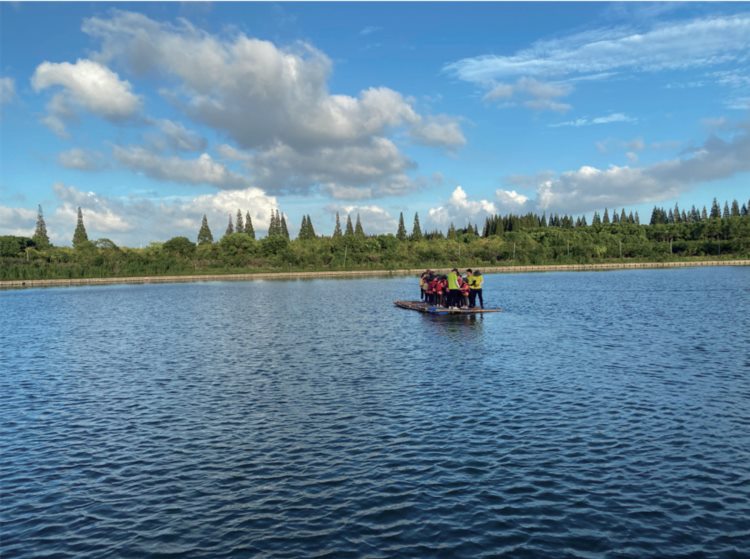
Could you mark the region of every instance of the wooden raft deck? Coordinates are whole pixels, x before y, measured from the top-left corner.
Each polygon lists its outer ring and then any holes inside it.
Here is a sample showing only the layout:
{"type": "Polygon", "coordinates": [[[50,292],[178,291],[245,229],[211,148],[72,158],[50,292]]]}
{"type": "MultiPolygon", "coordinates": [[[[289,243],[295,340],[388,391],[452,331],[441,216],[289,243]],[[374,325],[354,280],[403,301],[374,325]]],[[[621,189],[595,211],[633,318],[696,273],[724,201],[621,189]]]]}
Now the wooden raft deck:
{"type": "Polygon", "coordinates": [[[468,315],[484,313],[493,313],[503,311],[499,308],[487,308],[483,309],[479,308],[448,308],[440,306],[436,306],[420,301],[395,301],[394,304],[399,307],[404,309],[413,310],[424,313],[443,315],[449,314],[464,315],[468,315]]]}

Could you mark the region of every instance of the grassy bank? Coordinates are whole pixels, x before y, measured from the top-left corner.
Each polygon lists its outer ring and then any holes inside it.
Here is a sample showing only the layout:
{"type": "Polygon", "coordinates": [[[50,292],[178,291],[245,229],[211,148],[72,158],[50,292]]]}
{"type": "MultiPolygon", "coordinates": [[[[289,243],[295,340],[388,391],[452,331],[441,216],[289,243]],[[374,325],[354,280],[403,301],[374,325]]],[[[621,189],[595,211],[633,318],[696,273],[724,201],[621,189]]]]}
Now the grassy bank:
{"type": "MultiPolygon", "coordinates": [[[[416,275],[422,272],[423,268],[387,270],[382,269],[360,270],[266,272],[211,274],[195,274],[92,278],[50,279],[40,279],[0,281],[0,289],[44,287],[122,284],[169,283],[209,281],[234,281],[345,278],[416,275]]],[[[483,274],[504,273],[556,272],[579,271],[594,271],[698,267],[721,266],[750,266],[750,259],[738,259],[736,260],[702,260],[671,262],[627,262],[588,264],[532,265],[486,266],[482,268],[483,274]]]]}

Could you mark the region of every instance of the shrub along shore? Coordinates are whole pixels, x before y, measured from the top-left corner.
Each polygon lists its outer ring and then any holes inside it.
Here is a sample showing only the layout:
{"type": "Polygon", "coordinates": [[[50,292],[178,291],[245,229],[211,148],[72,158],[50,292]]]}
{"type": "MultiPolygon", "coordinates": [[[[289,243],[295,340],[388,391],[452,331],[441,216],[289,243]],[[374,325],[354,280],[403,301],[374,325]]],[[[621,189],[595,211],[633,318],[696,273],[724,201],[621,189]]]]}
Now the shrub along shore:
{"type": "MultiPolygon", "coordinates": [[[[84,278],[60,279],[40,279],[0,281],[0,289],[46,287],[123,284],[172,283],[210,281],[295,280],[329,278],[345,278],[417,275],[425,270],[420,269],[322,271],[266,272],[235,274],[209,274],[84,278]]],[[[483,274],[507,273],[597,271],[724,266],[750,266],[750,258],[736,260],[705,260],[670,262],[623,262],[615,263],[552,265],[527,265],[484,267],[483,274]]],[[[447,268],[435,271],[447,272],[447,268]]]]}

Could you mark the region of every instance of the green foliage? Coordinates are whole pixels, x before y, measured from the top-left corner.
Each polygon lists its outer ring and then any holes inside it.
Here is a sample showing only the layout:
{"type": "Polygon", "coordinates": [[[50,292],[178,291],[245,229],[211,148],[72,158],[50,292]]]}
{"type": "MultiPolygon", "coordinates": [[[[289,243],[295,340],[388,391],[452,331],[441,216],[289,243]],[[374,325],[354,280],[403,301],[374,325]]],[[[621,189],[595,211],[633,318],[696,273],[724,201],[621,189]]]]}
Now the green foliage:
{"type": "Polygon", "coordinates": [[[45,221],[43,217],[42,208],[39,204],[35,232],[32,238],[37,249],[42,250],[50,248],[51,244],[48,235],[45,221]]]}
{"type": "Polygon", "coordinates": [[[197,241],[197,245],[212,244],[213,242],[213,236],[209,227],[206,215],[204,213],[202,220],[201,226],[198,234],[197,241]]]}
{"type": "Polygon", "coordinates": [[[249,212],[250,211],[246,212],[245,225],[245,232],[250,238],[254,240],[256,238],[255,231],[253,226],[251,217],[249,212]]]}
{"type": "Polygon", "coordinates": [[[195,253],[196,245],[190,241],[187,237],[179,236],[171,239],[165,242],[162,247],[165,252],[172,255],[184,257],[190,257],[195,253]]]}
{"type": "Polygon", "coordinates": [[[338,212],[336,212],[335,228],[334,229],[332,237],[335,239],[336,238],[340,238],[342,235],[342,233],[340,221],[340,217],[338,212]]]}
{"type": "Polygon", "coordinates": [[[403,241],[407,239],[407,234],[404,222],[403,212],[401,212],[399,216],[399,221],[398,228],[396,236],[398,240],[403,241]]]}
{"type": "Polygon", "coordinates": [[[412,232],[411,236],[411,240],[416,241],[420,241],[422,238],[422,233],[418,215],[418,213],[415,213],[412,232]]]}
{"type": "Polygon", "coordinates": [[[142,249],[119,248],[110,239],[80,241],[74,249],[54,246],[41,251],[30,237],[0,236],[0,279],[64,278],[296,270],[312,270],[474,267],[496,265],[648,261],[667,261],[712,258],[750,258],[750,218],[746,206],[732,203],[726,217],[708,218],[708,211],[655,208],[653,225],[640,225],[637,213],[616,210],[617,219],[608,224],[595,221],[590,227],[581,219],[555,214],[539,216],[535,214],[492,216],[486,220],[480,238],[475,224],[459,229],[451,225],[446,239],[440,231],[425,233],[420,240],[400,240],[396,234],[367,236],[363,230],[356,232],[348,218],[348,234],[329,237],[315,237],[309,214],[304,217],[299,237],[292,242],[281,233],[281,212],[273,211],[276,233],[256,242],[247,232],[251,220],[245,220],[245,232],[227,234],[217,243],[205,242],[196,246],[186,237],[175,237],[162,244],[154,243],[142,249]]]}
{"type": "Polygon", "coordinates": [[[83,216],[82,211],[80,207],[78,207],[77,216],[77,224],[74,233],[73,237],[72,242],[74,248],[86,248],[86,243],[88,243],[88,237],[83,221],[83,216]]]}

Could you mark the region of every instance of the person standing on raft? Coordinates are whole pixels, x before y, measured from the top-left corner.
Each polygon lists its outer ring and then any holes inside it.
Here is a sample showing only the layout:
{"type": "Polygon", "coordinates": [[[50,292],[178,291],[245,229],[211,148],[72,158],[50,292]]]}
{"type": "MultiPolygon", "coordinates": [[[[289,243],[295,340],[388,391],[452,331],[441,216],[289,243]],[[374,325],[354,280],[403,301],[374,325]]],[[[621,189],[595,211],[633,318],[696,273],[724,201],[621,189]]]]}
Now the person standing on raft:
{"type": "Polygon", "coordinates": [[[481,308],[484,309],[482,288],[483,284],[483,277],[480,270],[473,271],[469,268],[468,273],[468,281],[470,289],[469,296],[469,308],[475,308],[477,295],[478,296],[481,308]]]}
{"type": "Polygon", "coordinates": [[[455,267],[447,274],[447,287],[448,291],[447,304],[446,306],[450,307],[454,307],[458,306],[458,302],[460,297],[460,287],[458,283],[458,271],[455,267]]]}

